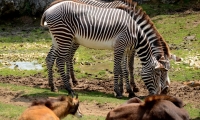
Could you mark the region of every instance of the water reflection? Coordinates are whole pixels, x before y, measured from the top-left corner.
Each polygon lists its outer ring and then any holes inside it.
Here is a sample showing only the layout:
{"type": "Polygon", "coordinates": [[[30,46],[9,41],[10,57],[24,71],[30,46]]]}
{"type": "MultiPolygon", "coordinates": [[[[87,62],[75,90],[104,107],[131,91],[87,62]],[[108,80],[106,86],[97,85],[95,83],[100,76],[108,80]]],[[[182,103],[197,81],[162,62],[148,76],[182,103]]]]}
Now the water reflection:
{"type": "Polygon", "coordinates": [[[17,69],[16,68],[18,69],[25,70],[39,70],[43,69],[41,64],[38,64],[38,63],[34,61],[32,62],[18,61],[16,62],[10,62],[11,66],[9,66],[9,68],[13,69],[17,69]]]}

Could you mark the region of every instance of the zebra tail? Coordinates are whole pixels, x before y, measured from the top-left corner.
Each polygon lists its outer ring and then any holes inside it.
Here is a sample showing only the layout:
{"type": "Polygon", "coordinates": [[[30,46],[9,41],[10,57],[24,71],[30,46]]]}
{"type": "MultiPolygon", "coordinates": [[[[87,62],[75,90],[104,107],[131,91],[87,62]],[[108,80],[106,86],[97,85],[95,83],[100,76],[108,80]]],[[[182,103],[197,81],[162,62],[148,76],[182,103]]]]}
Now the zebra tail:
{"type": "Polygon", "coordinates": [[[45,20],[46,16],[46,12],[44,12],[44,14],[42,16],[40,24],[41,26],[46,27],[47,26],[47,22],[45,20]]]}

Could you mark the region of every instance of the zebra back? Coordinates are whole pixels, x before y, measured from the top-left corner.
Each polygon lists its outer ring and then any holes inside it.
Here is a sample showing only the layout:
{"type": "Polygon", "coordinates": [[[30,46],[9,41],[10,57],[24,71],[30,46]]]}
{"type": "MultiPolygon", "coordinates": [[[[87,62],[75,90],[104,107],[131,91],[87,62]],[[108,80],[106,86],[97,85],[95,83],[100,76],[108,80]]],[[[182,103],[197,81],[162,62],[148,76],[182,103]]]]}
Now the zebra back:
{"type": "MultiPolygon", "coordinates": [[[[129,1],[129,5],[130,3],[132,7],[120,6],[117,7],[117,9],[120,9],[125,11],[135,20],[138,25],[142,25],[141,26],[142,29],[143,27],[144,31],[150,31],[148,30],[152,29],[152,34],[155,34],[156,41],[155,39],[148,39],[150,43],[154,46],[162,47],[161,48],[160,50],[164,53],[160,56],[156,56],[158,60],[164,56],[165,58],[169,58],[170,56],[170,52],[169,48],[167,44],[164,40],[160,33],[157,30],[155,26],[148,15],[146,13],[140,6],[138,6],[136,2],[132,2],[131,4],[129,1]],[[146,25],[150,26],[147,29],[146,27],[145,29],[146,25]],[[146,21],[146,23],[141,23],[144,21],[146,21]]],[[[149,34],[148,36],[150,36],[149,34]]]]}
{"type": "MultiPolygon", "coordinates": [[[[123,7],[130,7],[130,8],[134,6],[135,4],[135,2],[133,2],[130,0],[122,0],[120,1],[116,0],[118,1],[107,2],[101,1],[101,2],[93,0],[71,0],[78,3],[90,5],[98,7],[109,8],[116,8],[120,7],[118,8],[123,7]]],[[[46,7],[44,11],[45,11],[52,6],[56,4],[67,0],[56,0],[54,1],[49,5],[46,7]]],[[[45,22],[43,15],[41,21],[41,26],[44,26],[44,20],[45,22]]]]}

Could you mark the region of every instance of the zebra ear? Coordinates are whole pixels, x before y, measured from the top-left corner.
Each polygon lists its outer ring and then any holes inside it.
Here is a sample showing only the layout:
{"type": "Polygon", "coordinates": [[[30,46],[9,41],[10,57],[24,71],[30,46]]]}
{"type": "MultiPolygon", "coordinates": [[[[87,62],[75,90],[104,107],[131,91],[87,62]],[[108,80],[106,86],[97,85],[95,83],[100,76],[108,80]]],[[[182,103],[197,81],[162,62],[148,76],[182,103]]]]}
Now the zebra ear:
{"type": "Polygon", "coordinates": [[[163,62],[167,62],[167,61],[163,55],[158,61],[163,62]]]}
{"type": "Polygon", "coordinates": [[[165,69],[165,68],[159,61],[155,67],[155,69],[165,69]]]}

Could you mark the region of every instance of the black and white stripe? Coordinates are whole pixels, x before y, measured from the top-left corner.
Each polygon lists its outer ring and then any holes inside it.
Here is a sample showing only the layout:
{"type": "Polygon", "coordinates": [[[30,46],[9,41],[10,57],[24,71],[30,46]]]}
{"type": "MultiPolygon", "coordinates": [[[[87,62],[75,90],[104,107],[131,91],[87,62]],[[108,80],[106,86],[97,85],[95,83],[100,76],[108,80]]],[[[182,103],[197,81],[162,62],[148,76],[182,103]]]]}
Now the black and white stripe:
{"type": "MultiPolygon", "coordinates": [[[[82,3],[94,6],[106,8],[115,8],[121,6],[131,7],[132,5],[129,3],[125,1],[124,2],[120,1],[115,1],[107,3],[105,2],[100,2],[93,0],[76,0],[76,2],[82,2],[82,3]]],[[[55,86],[53,82],[53,74],[52,69],[54,62],[56,58],[56,57],[53,52],[54,52],[53,45],[52,47],[46,58],[46,61],[48,73],[49,86],[50,86],[52,91],[57,91],[57,88],[55,86]]],[[[77,86],[78,82],[75,77],[74,72],[72,60],[75,52],[78,49],[79,45],[79,44],[74,43],[71,48],[71,59],[69,59],[70,66],[67,67],[70,67],[70,76],[72,80],[72,84],[77,86]]],[[[120,86],[122,91],[123,94],[123,78],[122,74],[120,79],[121,79],[119,84],[122,86],[120,86]]],[[[136,86],[135,85],[134,78],[133,78],[131,82],[132,83],[134,83],[134,84],[131,84],[133,88],[133,91],[136,86]]],[[[126,79],[126,84],[128,87],[129,83],[129,79],[126,79]]],[[[127,72],[126,64],[124,64],[124,70],[126,70],[127,72]]],[[[133,59],[129,60],[131,61],[135,60],[133,59]]],[[[90,33],[90,32],[91,31],[87,32],[90,33]]],[[[133,76],[132,74],[131,76],[133,76]]],[[[137,89],[136,91],[138,91],[137,89]]]]}
{"type": "MultiPolygon", "coordinates": [[[[142,77],[151,95],[159,92],[158,87],[161,83],[160,82],[160,71],[156,72],[156,65],[159,69],[162,64],[158,60],[165,54],[162,47],[163,47],[159,41],[159,37],[148,20],[144,19],[140,11],[135,12],[134,10],[124,9],[124,10],[108,8],[99,8],[95,7],[72,2],[62,2],[57,4],[53,6],[54,8],[51,7],[45,11],[44,15],[49,28],[53,36],[54,40],[55,51],[58,56],[58,63],[60,71],[63,71],[64,71],[64,63],[66,58],[70,58],[70,54],[73,38],[79,44],[92,48],[100,48],[114,49],[114,80],[115,82],[114,89],[117,95],[117,96],[121,96],[118,85],[118,78],[121,72],[121,63],[123,55],[125,50],[133,46],[141,60],[143,65],[142,77]],[[111,31],[111,34],[101,33],[101,28],[105,31],[111,31]],[[109,18],[109,17],[117,19],[109,20],[102,20],[105,18],[109,18]],[[108,45],[106,46],[99,46],[94,44],[108,45]],[[87,33],[90,28],[91,34],[87,33]],[[82,41],[86,41],[88,44],[83,43],[82,41]],[[51,13],[55,8],[55,12],[51,13]],[[94,46],[89,45],[90,42],[94,46]],[[93,12],[88,12],[88,9],[93,12]],[[53,19],[55,15],[56,20],[53,19]]],[[[66,75],[62,72],[61,75],[63,80],[66,80],[66,89],[71,93],[72,91],[69,84],[69,75],[66,75]]],[[[128,89],[129,94],[132,94],[131,88],[129,91],[128,89]]],[[[67,74],[71,71],[67,68],[67,74]]]]}

